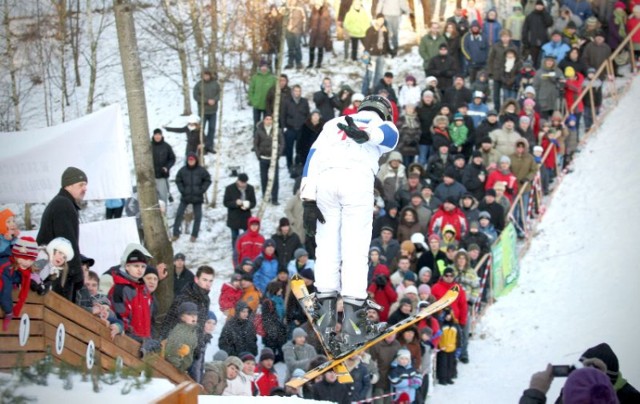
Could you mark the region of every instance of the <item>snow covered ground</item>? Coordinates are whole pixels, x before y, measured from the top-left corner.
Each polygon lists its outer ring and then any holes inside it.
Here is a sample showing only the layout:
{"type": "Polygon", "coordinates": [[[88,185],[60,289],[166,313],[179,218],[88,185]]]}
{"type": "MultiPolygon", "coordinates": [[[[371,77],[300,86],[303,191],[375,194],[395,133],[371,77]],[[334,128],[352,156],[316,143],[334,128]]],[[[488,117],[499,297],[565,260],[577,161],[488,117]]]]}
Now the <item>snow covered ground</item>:
{"type": "MultiPolygon", "coordinates": [[[[547,364],[575,364],[586,349],[601,342],[609,343],[618,356],[622,373],[632,385],[640,386],[640,350],[636,339],[640,326],[640,273],[637,269],[640,251],[637,246],[637,227],[640,222],[640,168],[635,147],[630,147],[640,124],[640,80],[635,79],[632,88],[575,160],[575,171],[566,177],[548,209],[528,252],[520,264],[521,272],[518,287],[491,307],[470,344],[470,365],[458,365],[459,376],[454,386],[436,386],[431,403],[476,403],[480,402],[515,403],[528,384],[531,374],[544,369],[547,364]]],[[[565,379],[555,380],[547,399],[554,401],[565,379]]]]}

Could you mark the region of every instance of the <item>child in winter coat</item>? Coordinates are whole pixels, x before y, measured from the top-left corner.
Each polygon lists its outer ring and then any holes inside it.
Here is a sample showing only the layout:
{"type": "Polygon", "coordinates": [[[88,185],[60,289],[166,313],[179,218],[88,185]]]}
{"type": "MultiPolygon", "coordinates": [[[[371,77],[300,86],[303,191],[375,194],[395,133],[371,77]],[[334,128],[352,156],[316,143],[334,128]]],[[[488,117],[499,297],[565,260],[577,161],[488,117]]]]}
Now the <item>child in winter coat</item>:
{"type": "Polygon", "coordinates": [[[0,262],[6,262],[11,255],[11,248],[17,237],[20,233],[15,222],[15,216],[12,211],[8,209],[0,210],[0,262]]]}
{"type": "Polygon", "coordinates": [[[196,304],[191,302],[184,302],[179,306],[178,311],[180,318],[180,323],[176,324],[167,337],[167,342],[165,352],[165,358],[178,369],[184,372],[190,367],[193,361],[193,354],[198,342],[197,332],[198,316],[198,309],[196,304]]]}
{"type": "Polygon", "coordinates": [[[263,294],[265,293],[267,284],[275,278],[277,274],[279,266],[279,262],[275,253],[275,242],[271,239],[267,239],[264,243],[262,252],[254,261],[256,272],[254,276],[254,283],[257,289],[263,294]]]}
{"type": "Polygon", "coordinates": [[[456,321],[450,308],[443,309],[442,323],[441,328],[442,334],[438,345],[439,349],[437,355],[436,376],[439,384],[443,385],[454,384],[453,379],[456,369],[456,351],[460,346],[460,328],[456,321]]]}
{"type": "Polygon", "coordinates": [[[480,91],[488,98],[491,94],[491,90],[489,82],[489,78],[488,73],[484,70],[480,70],[477,75],[476,80],[472,84],[470,89],[472,93],[476,91],[480,91]]]}
{"type": "Polygon", "coordinates": [[[469,128],[465,124],[464,116],[458,112],[454,116],[454,121],[449,127],[449,131],[452,142],[456,153],[462,153],[463,147],[467,142],[469,133],[469,128]]]}
{"type": "Polygon", "coordinates": [[[10,322],[13,317],[19,317],[23,306],[26,301],[28,295],[32,272],[31,268],[38,255],[38,246],[35,240],[31,237],[20,237],[13,245],[11,251],[12,255],[9,259],[0,265],[0,307],[4,313],[4,317],[2,327],[4,332],[8,329],[10,322]],[[12,292],[14,285],[19,285],[20,290],[17,303],[13,305],[12,292]]]}
{"type": "Polygon", "coordinates": [[[234,315],[231,312],[235,307],[238,302],[242,298],[243,290],[240,284],[242,277],[242,275],[238,273],[234,273],[231,277],[230,281],[223,284],[221,288],[221,291],[219,299],[219,306],[221,311],[228,317],[234,315]]]}
{"type": "Polygon", "coordinates": [[[53,282],[59,278],[62,285],[65,284],[68,271],[68,267],[67,262],[74,258],[74,251],[70,241],[62,237],[58,237],[49,242],[46,248],[46,256],[41,259],[36,261],[32,270],[31,281],[31,289],[41,295],[46,294],[51,288],[53,282]]]}
{"type": "Polygon", "coordinates": [[[403,348],[398,351],[395,359],[391,364],[391,369],[388,376],[394,395],[394,399],[397,401],[404,392],[409,396],[409,403],[414,402],[417,390],[421,387],[422,381],[420,375],[411,364],[411,355],[408,349],[403,348]]]}
{"type": "Polygon", "coordinates": [[[491,245],[497,239],[498,235],[496,230],[494,226],[491,222],[491,214],[486,211],[481,211],[479,214],[479,231],[485,234],[488,239],[491,245]]]}
{"type": "MultiPolygon", "coordinates": [[[[521,98],[527,92],[527,88],[531,86],[531,89],[533,89],[533,84],[536,73],[533,63],[529,60],[525,60],[523,63],[518,75],[519,88],[518,93],[521,98]]],[[[535,89],[533,92],[535,97],[535,89]]]]}

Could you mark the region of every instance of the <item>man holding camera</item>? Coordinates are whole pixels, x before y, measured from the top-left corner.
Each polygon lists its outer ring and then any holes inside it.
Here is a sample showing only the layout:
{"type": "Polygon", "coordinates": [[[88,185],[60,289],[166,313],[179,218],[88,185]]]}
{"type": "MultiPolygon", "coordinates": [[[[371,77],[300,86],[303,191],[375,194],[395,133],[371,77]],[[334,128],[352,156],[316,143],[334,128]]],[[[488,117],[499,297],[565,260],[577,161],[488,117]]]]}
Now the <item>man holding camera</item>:
{"type": "Polygon", "coordinates": [[[556,58],[550,54],[545,56],[541,67],[536,73],[532,87],[536,90],[538,104],[540,107],[540,114],[543,119],[549,119],[555,110],[560,108],[556,105],[558,101],[562,99],[562,94],[564,90],[564,85],[566,80],[562,71],[557,66],[556,58]]]}

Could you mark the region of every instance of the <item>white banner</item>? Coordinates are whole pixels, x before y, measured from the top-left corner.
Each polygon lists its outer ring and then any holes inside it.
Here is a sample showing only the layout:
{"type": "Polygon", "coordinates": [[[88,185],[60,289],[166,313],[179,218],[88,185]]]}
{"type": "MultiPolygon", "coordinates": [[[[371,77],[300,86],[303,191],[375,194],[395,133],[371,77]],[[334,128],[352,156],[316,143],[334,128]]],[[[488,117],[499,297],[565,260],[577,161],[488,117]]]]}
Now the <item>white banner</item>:
{"type": "Polygon", "coordinates": [[[69,166],[78,167],[88,175],[88,187],[85,199],[92,200],[130,197],[132,192],[131,174],[120,107],[116,104],[81,118],[52,127],[18,132],[0,133],[0,203],[47,203],[60,191],[62,172],[69,166]]]}
{"type": "MultiPolygon", "coordinates": [[[[86,256],[95,260],[95,264],[91,269],[100,275],[112,266],[120,264],[120,260],[126,246],[130,243],[140,243],[135,217],[124,217],[119,219],[114,219],[80,224],[80,238],[79,243],[81,253],[86,256]]],[[[32,231],[21,231],[20,236],[31,236],[36,238],[38,230],[32,231]]]]}

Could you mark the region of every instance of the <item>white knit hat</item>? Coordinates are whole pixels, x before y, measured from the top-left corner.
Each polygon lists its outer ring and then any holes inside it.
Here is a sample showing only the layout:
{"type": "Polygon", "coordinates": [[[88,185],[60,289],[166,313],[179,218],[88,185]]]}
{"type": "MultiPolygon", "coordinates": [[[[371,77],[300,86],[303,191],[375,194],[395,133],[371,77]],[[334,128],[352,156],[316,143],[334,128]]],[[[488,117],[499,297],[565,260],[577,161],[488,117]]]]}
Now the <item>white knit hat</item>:
{"type": "Polygon", "coordinates": [[[53,256],[55,250],[59,251],[65,255],[67,261],[73,260],[74,256],[74,251],[71,242],[67,239],[63,237],[58,237],[50,241],[46,248],[47,253],[49,257],[53,256]]]}

